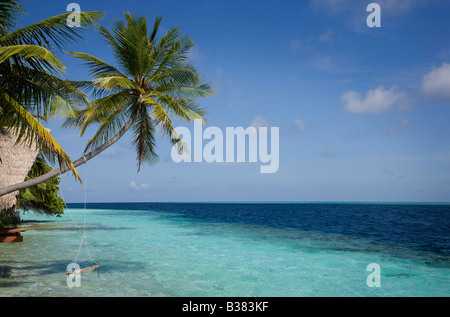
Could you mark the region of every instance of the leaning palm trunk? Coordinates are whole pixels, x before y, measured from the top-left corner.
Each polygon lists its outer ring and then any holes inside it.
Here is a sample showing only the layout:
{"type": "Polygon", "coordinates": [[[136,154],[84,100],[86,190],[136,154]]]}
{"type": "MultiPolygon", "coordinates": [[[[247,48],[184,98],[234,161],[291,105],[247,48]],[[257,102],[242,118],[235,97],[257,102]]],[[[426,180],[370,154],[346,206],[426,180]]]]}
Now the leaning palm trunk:
{"type": "MultiPolygon", "coordinates": [[[[0,188],[1,188],[24,181],[38,154],[39,150],[33,142],[31,145],[22,143],[16,144],[17,136],[15,133],[5,131],[0,129],[0,188]]],[[[0,197],[0,228],[3,224],[4,227],[13,226],[20,220],[19,216],[14,207],[17,202],[16,196],[20,193],[17,190],[6,195],[0,197]]]]}
{"type": "MultiPolygon", "coordinates": [[[[178,144],[179,140],[173,125],[173,118],[189,122],[195,119],[202,119],[206,111],[197,103],[197,99],[213,95],[213,88],[203,80],[193,65],[188,62],[190,49],[195,45],[191,39],[180,34],[178,28],[172,28],[159,39],[156,35],[162,18],[156,18],[152,32],[148,29],[145,17],[134,17],[129,14],[125,14],[127,22],[117,21],[113,24],[111,32],[100,26],[99,31],[112,49],[119,65],[119,69],[106,63],[102,60],[86,53],[72,52],[74,56],[82,60],[90,69],[90,74],[96,78],[91,81],[76,82],[75,87],[93,92],[97,99],[88,104],[86,108],[72,112],[73,116],[68,116],[65,126],[81,128],[80,135],[84,134],[90,125],[99,125],[97,132],[89,141],[81,158],[73,162],[74,169],[99,154],[118,140],[130,127],[133,134],[132,144],[136,149],[139,173],[142,162],[153,163],[158,158],[155,149],[155,129],[160,126],[165,134],[169,135],[173,144],[178,144]],[[129,121],[123,126],[126,117],[129,121]]],[[[67,167],[63,166],[43,175],[28,181],[0,188],[0,196],[10,193],[17,190],[35,185],[67,171],[67,167]]]]}
{"type": "MultiPolygon", "coordinates": [[[[9,183],[5,186],[0,181],[0,199],[9,196],[9,194],[17,190],[33,186],[43,182],[51,178],[59,175],[69,171],[69,167],[60,167],[53,170],[45,174],[27,181],[23,181],[27,175],[28,171],[23,178],[19,181],[9,183]]],[[[131,117],[129,120],[121,130],[113,137],[103,144],[83,156],[77,160],[73,162],[73,166],[77,167],[85,163],[105,150],[115,143],[126,133],[133,123],[133,119],[131,117]]],[[[0,149],[0,153],[2,153],[1,148],[0,149]]],[[[0,174],[1,176],[1,169],[0,174]]]]}

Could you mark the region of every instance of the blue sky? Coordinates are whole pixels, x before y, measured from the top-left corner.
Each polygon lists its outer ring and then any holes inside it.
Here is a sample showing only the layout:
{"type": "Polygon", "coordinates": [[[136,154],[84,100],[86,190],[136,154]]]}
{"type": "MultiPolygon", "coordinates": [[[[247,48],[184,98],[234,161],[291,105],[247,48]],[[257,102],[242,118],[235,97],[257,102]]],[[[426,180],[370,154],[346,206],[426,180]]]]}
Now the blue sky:
{"type": "MultiPolygon", "coordinates": [[[[390,0],[377,1],[381,8],[381,28],[369,28],[366,24],[368,1],[331,0],[291,1],[145,1],[79,1],[82,11],[97,10],[106,12],[101,24],[108,27],[113,19],[123,19],[123,11],[138,14],[145,14],[150,23],[158,16],[163,15],[162,31],[178,25],[182,32],[191,36],[197,44],[191,55],[192,61],[216,89],[216,96],[200,101],[208,110],[207,125],[222,128],[263,124],[280,128],[280,168],[275,174],[259,174],[260,163],[174,163],[170,158],[170,142],[158,134],[159,163],[151,166],[145,165],[138,175],[134,152],[127,137],[87,164],[87,201],[94,202],[144,201],[450,201],[450,124],[450,1],[390,0]]],[[[47,124],[56,138],[73,159],[78,158],[94,130],[89,130],[85,137],[79,138],[75,130],[61,129],[59,119],[47,124]]],[[[23,25],[64,12],[69,1],[30,1],[25,4],[30,14],[19,21],[23,25]]],[[[93,30],[86,37],[86,41],[73,46],[72,50],[86,52],[113,63],[109,49],[93,30]]],[[[62,176],[62,189],[67,202],[83,202],[83,187],[70,176],[62,176]]],[[[62,58],[68,69],[67,77],[71,79],[88,79],[87,71],[67,54],[62,58]]],[[[82,176],[86,168],[82,166],[77,169],[82,176]]],[[[192,124],[178,123],[191,129],[192,124]]]]}

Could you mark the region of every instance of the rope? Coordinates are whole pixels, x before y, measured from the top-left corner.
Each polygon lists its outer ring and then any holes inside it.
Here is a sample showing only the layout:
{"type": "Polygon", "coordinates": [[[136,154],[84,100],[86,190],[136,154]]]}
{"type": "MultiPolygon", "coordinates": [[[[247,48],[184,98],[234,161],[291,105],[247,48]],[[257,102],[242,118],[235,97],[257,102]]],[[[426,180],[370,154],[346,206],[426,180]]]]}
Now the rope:
{"type": "MultiPolygon", "coordinates": [[[[74,260],[73,263],[77,263],[77,262],[83,243],[85,244],[87,253],[89,257],[91,264],[91,265],[95,263],[95,264],[99,265],[92,257],[89,251],[86,232],[86,219],[87,191],[87,185],[86,187],[87,179],[87,169],[86,158],[85,161],[85,166],[84,195],[83,226],[83,228],[81,228],[72,216],[70,210],[67,205],[66,201],[63,194],[62,188],[60,188],[60,192],[66,209],[71,219],[74,224],[79,230],[83,232],[83,236],[74,260]]],[[[68,174],[64,174],[62,175],[66,175],[68,174]]]]}
{"type": "Polygon", "coordinates": [[[80,245],[78,249],[78,251],[73,261],[73,263],[77,263],[79,254],[84,241],[83,242],[84,238],[84,234],[83,237],[81,241],[80,245]]]}
{"type": "Polygon", "coordinates": [[[76,222],[72,216],[68,207],[66,203],[66,201],[63,194],[62,188],[60,188],[60,191],[62,198],[63,199],[65,208],[69,213],[68,213],[71,219],[74,224],[79,230],[84,231],[76,222]]]}
{"type": "Polygon", "coordinates": [[[86,231],[86,217],[87,193],[87,163],[86,157],[84,157],[85,161],[85,170],[84,189],[84,232],[83,236],[85,241],[86,249],[86,250],[92,265],[94,263],[98,265],[98,263],[91,257],[88,246],[86,231]]]}
{"type": "MultiPolygon", "coordinates": [[[[87,194],[87,190],[86,192],[87,186],[87,164],[85,163],[85,171],[84,188],[84,231],[85,233],[86,225],[86,210],[87,194]]],[[[86,163],[86,159],[84,156],[85,161],[86,163]]]]}

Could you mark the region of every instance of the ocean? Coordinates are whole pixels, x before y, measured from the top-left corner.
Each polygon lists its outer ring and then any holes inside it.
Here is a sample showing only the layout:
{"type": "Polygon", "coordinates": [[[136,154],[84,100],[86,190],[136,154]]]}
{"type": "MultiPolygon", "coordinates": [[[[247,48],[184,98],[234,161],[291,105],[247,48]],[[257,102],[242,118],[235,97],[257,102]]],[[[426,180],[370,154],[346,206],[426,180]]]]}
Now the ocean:
{"type": "Polygon", "coordinates": [[[29,213],[23,215],[24,243],[0,244],[0,296],[82,296],[227,297],[375,297],[450,296],[450,204],[380,203],[89,203],[85,212],[83,204],[70,204],[61,218],[42,216],[29,213]],[[88,249],[82,244],[77,260],[81,268],[91,266],[91,258],[102,267],[80,276],[79,287],[69,287],[73,281],[65,275],[67,266],[75,260],[82,240],[84,226],[86,230],[88,249]],[[379,268],[376,272],[369,268],[374,264],[379,268]]]}

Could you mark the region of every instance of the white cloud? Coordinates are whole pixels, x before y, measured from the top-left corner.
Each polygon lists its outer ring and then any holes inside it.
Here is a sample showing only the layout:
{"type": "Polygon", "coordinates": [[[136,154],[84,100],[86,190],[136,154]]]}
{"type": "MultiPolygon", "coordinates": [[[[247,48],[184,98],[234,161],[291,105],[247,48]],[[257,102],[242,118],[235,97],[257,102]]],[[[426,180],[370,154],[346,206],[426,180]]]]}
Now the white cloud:
{"type": "Polygon", "coordinates": [[[129,185],[132,189],[137,191],[142,190],[148,189],[151,186],[147,183],[141,183],[139,184],[134,181],[131,181],[129,184],[129,185]]]}
{"type": "Polygon", "coordinates": [[[304,123],[301,118],[296,118],[294,121],[296,128],[298,132],[304,132],[304,131],[306,127],[304,123]]]}
{"type": "Polygon", "coordinates": [[[409,109],[410,105],[406,92],[398,91],[398,87],[393,87],[387,91],[381,86],[373,90],[369,90],[366,94],[364,99],[362,99],[360,94],[354,91],[349,91],[344,93],[341,98],[345,110],[351,113],[367,113],[374,114],[387,112],[394,109],[401,110],[409,109]]]}
{"type": "Polygon", "coordinates": [[[261,127],[270,127],[269,122],[268,124],[267,120],[260,116],[258,116],[254,118],[250,124],[251,127],[255,127],[257,129],[261,127]]]}
{"type": "Polygon", "coordinates": [[[422,85],[421,89],[424,94],[431,99],[437,101],[450,102],[450,64],[444,62],[441,67],[437,68],[433,68],[433,70],[425,75],[422,80],[422,85]]]}

